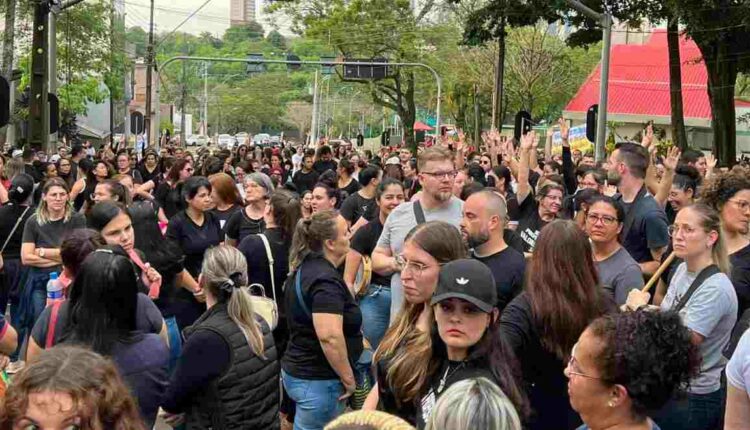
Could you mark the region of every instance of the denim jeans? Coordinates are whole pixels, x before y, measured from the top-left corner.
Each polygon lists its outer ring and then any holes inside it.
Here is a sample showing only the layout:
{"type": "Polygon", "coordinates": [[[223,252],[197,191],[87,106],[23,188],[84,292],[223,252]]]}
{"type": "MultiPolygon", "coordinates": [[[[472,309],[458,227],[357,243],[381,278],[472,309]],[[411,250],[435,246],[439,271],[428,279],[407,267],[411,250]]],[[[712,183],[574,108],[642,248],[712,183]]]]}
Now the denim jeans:
{"type": "Polygon", "coordinates": [[[36,268],[31,268],[28,273],[27,279],[20,292],[20,300],[17,309],[12,309],[12,324],[17,332],[19,341],[17,350],[11,356],[11,361],[17,361],[25,343],[26,336],[30,334],[33,327],[46,305],[47,294],[46,291],[46,285],[50,277],[50,273],[36,268]]]}
{"type": "Polygon", "coordinates": [[[685,394],[678,398],[673,398],[651,418],[658,424],[662,430],[721,430],[721,424],[724,411],[724,406],[725,387],[712,393],[706,394],[685,394]]]}
{"type": "Polygon", "coordinates": [[[390,287],[383,286],[374,284],[370,284],[367,288],[365,295],[360,299],[359,304],[362,315],[362,331],[372,347],[373,351],[377,349],[390,323],[391,295],[391,291],[390,287]]]}
{"type": "Polygon", "coordinates": [[[282,370],[282,379],[284,387],[290,397],[296,404],[296,410],[294,420],[294,430],[323,430],[324,426],[345,411],[345,402],[337,399],[343,394],[344,390],[342,383],[338,379],[328,380],[307,380],[294,377],[282,370]]]}

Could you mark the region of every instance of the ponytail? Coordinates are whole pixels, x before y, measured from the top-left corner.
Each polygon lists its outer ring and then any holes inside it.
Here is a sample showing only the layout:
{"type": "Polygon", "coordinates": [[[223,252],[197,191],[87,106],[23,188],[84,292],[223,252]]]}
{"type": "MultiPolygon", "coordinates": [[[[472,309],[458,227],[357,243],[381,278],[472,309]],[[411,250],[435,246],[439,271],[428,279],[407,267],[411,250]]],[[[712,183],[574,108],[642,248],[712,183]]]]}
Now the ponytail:
{"type": "Polygon", "coordinates": [[[290,251],[290,271],[295,271],[308,255],[313,252],[320,253],[323,249],[323,244],[325,240],[335,240],[337,236],[336,217],[338,216],[336,212],[332,211],[322,211],[314,214],[309,219],[302,219],[297,223],[290,251]]]}
{"type": "Polygon", "coordinates": [[[265,358],[263,335],[260,324],[256,318],[250,295],[246,287],[248,283],[246,259],[242,253],[235,248],[227,245],[222,245],[208,250],[204,258],[202,275],[208,289],[218,302],[227,304],[227,314],[243,333],[253,353],[261,358],[265,358]]]}

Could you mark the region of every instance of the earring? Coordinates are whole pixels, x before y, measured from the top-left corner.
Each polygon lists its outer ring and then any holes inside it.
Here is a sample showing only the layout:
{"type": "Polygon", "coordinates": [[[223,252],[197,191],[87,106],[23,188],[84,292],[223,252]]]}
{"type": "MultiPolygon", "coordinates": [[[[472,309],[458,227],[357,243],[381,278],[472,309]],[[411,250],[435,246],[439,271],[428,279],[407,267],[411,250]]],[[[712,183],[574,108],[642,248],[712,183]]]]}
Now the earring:
{"type": "Polygon", "coordinates": [[[608,404],[609,407],[611,408],[615,406],[615,405],[614,401],[609,401],[608,404]]]}

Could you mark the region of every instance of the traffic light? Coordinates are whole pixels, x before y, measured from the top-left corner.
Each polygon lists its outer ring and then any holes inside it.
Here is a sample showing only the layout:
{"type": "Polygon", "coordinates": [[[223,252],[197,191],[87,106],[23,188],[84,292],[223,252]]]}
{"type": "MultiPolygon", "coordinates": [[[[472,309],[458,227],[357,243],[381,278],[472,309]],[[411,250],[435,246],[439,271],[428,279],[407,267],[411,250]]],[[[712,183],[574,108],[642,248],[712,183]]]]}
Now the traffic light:
{"type": "Polygon", "coordinates": [[[10,117],[10,87],[8,81],[4,77],[0,76],[0,128],[8,124],[10,117]]]}
{"type": "Polygon", "coordinates": [[[515,117],[514,134],[514,140],[520,141],[520,137],[524,135],[531,131],[532,125],[531,116],[529,112],[521,110],[517,113],[515,117]]]}
{"type": "Polygon", "coordinates": [[[344,65],[344,77],[350,79],[361,79],[365,80],[370,79],[384,79],[388,74],[388,68],[387,64],[388,60],[384,58],[376,58],[372,59],[346,59],[346,62],[367,63],[387,63],[383,65],[362,64],[364,65],[354,64],[350,64],[344,65]]]}
{"type": "Polygon", "coordinates": [[[261,73],[265,72],[266,68],[265,63],[261,61],[264,59],[263,54],[256,53],[252,53],[247,56],[248,60],[247,64],[246,73],[249,75],[261,73]]]}
{"type": "Polygon", "coordinates": [[[59,130],[59,99],[55,94],[49,93],[48,96],[49,111],[50,125],[50,134],[55,133],[59,130]]]}
{"type": "Polygon", "coordinates": [[[588,140],[592,143],[596,141],[597,127],[598,108],[599,108],[598,104],[594,104],[589,108],[587,112],[586,123],[586,136],[588,140]]]}

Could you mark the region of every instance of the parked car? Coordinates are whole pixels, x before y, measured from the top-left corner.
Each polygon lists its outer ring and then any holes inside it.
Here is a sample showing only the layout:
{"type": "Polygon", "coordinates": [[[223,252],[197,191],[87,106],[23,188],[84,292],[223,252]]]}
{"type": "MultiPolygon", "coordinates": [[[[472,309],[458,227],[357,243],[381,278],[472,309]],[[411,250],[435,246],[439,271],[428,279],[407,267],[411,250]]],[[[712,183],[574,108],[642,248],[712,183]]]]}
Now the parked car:
{"type": "Polygon", "coordinates": [[[189,146],[204,146],[208,143],[209,139],[207,136],[203,135],[191,135],[186,138],[186,145],[189,146]]]}
{"type": "Polygon", "coordinates": [[[246,144],[250,143],[249,134],[245,132],[240,132],[234,135],[235,139],[238,145],[242,144],[246,144]]]}
{"type": "Polygon", "coordinates": [[[229,150],[233,149],[233,148],[236,143],[236,141],[234,137],[228,134],[220,134],[218,137],[218,147],[222,149],[229,149],[229,150]]]}
{"type": "Polygon", "coordinates": [[[271,136],[269,134],[265,133],[257,133],[253,138],[253,143],[256,145],[267,145],[270,141],[271,136]]]}

